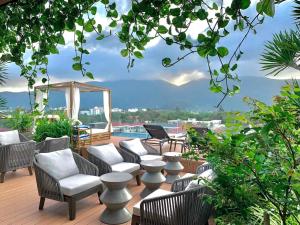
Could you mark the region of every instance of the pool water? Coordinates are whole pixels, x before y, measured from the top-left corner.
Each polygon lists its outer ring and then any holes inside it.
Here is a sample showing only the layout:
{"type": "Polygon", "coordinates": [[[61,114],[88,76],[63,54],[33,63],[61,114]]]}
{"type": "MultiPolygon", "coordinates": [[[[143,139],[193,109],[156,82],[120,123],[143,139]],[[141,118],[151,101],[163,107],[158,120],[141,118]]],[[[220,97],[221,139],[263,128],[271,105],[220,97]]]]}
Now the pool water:
{"type": "Polygon", "coordinates": [[[148,134],[146,133],[129,132],[113,132],[112,135],[115,136],[123,137],[134,138],[147,138],[148,136],[148,134]]]}

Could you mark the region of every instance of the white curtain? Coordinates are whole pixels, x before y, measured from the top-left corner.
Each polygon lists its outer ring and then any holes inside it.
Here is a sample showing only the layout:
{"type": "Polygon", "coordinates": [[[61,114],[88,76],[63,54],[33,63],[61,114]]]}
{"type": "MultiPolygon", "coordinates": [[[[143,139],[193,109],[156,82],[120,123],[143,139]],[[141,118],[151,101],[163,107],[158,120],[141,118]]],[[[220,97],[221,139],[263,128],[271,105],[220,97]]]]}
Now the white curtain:
{"type": "Polygon", "coordinates": [[[66,88],[65,93],[66,104],[67,112],[67,116],[73,120],[76,121],[78,120],[78,116],[80,107],[80,89],[76,87],[74,88],[73,89],[72,109],[72,113],[70,110],[71,101],[70,100],[70,95],[71,91],[70,88],[66,88]]]}
{"type": "Polygon", "coordinates": [[[105,129],[106,130],[110,130],[108,129],[112,127],[111,126],[110,109],[110,92],[108,91],[103,91],[103,108],[105,117],[107,121],[107,125],[105,129]]]}
{"type": "Polygon", "coordinates": [[[69,119],[71,117],[70,108],[70,88],[66,88],[65,93],[65,97],[66,103],[67,115],[69,119]]]}
{"type": "Polygon", "coordinates": [[[35,103],[37,104],[37,110],[43,114],[44,112],[44,110],[45,106],[44,101],[47,100],[48,96],[48,94],[45,90],[45,92],[38,89],[36,91],[35,103]]]}
{"type": "Polygon", "coordinates": [[[80,106],[80,89],[78,88],[74,88],[73,91],[74,91],[73,96],[74,97],[73,100],[73,104],[72,119],[75,121],[79,120],[78,119],[79,112],[80,106]]]}

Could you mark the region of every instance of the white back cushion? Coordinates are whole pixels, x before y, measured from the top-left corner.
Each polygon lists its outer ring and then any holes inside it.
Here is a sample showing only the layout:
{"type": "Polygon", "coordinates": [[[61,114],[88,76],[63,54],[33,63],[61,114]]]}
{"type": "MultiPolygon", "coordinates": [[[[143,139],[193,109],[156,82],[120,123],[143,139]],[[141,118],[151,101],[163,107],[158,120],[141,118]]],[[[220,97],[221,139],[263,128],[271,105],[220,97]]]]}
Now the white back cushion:
{"type": "Polygon", "coordinates": [[[148,154],[147,150],[146,150],[142,144],[140,139],[136,138],[136,139],[129,140],[127,141],[123,141],[122,144],[124,147],[133,152],[139,155],[140,156],[142,156],[148,154]]]}
{"type": "Polygon", "coordinates": [[[14,131],[10,131],[0,132],[0,144],[3,145],[15,144],[20,143],[19,133],[18,130],[12,130],[14,131]]]}
{"type": "Polygon", "coordinates": [[[92,154],[110,165],[111,165],[123,162],[124,160],[123,158],[114,145],[115,144],[110,143],[110,144],[98,146],[91,146],[88,148],[88,152],[92,154]]]}
{"type": "Polygon", "coordinates": [[[211,181],[216,177],[216,175],[212,169],[209,169],[205,171],[198,176],[200,178],[211,181]]]}
{"type": "Polygon", "coordinates": [[[212,181],[213,181],[213,180],[216,176],[216,175],[212,169],[208,169],[210,170],[207,170],[202,173],[198,176],[198,179],[192,180],[185,189],[185,190],[189,190],[195,188],[200,187],[205,185],[205,180],[212,181]]]}
{"type": "Polygon", "coordinates": [[[38,164],[50,175],[58,180],[71,176],[78,174],[79,174],[79,170],[73,157],[73,155],[71,149],[64,149],[66,150],[61,150],[53,152],[47,153],[42,153],[38,154],[35,156],[38,164]]]}

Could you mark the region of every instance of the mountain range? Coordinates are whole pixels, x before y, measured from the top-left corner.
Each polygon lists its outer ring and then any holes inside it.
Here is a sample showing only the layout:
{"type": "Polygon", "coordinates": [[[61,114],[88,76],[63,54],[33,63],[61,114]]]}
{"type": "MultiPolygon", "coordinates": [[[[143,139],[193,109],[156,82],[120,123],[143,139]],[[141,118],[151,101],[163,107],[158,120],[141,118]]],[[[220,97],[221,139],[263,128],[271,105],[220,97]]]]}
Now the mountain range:
{"type": "MultiPolygon", "coordinates": [[[[159,80],[124,80],[105,82],[88,82],[91,84],[110,88],[112,91],[112,106],[124,109],[133,108],[172,109],[177,108],[189,110],[202,111],[209,111],[214,110],[216,105],[221,98],[221,95],[210,92],[209,87],[209,80],[200,79],[181,86],[176,86],[165,81],[159,80]]],[[[221,106],[226,110],[248,110],[247,105],[242,101],[243,97],[248,96],[260,100],[269,104],[272,100],[272,96],[277,95],[285,81],[268,79],[264,77],[252,77],[242,77],[240,85],[241,89],[240,93],[232,97],[227,97],[221,106]]],[[[0,96],[6,98],[7,102],[7,106],[13,108],[17,107],[30,108],[28,92],[1,92],[0,96]]],[[[102,106],[102,93],[81,93],[81,109],[87,109],[96,106],[102,106]]],[[[50,92],[49,103],[49,107],[54,107],[65,106],[65,98],[63,92],[50,92]]]]}

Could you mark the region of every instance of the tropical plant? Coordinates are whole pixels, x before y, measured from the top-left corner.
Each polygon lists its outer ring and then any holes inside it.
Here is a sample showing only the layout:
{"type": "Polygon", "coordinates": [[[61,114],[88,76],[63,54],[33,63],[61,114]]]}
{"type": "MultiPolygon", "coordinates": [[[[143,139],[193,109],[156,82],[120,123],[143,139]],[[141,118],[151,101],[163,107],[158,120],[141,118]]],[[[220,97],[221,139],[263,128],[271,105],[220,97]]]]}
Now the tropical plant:
{"type": "Polygon", "coordinates": [[[48,137],[56,138],[61,137],[67,135],[67,136],[71,136],[72,128],[72,124],[71,120],[63,118],[59,120],[51,121],[46,118],[41,119],[37,120],[36,125],[35,132],[33,137],[35,141],[40,142],[44,140],[48,137]]]}
{"type": "Polygon", "coordinates": [[[233,124],[227,124],[227,130],[222,136],[222,142],[210,131],[208,135],[210,142],[210,147],[207,158],[213,167],[218,177],[210,184],[215,191],[215,196],[211,199],[215,205],[217,214],[216,217],[220,224],[252,224],[253,219],[257,214],[257,210],[253,211],[253,207],[269,212],[280,220],[283,225],[288,225],[300,224],[300,112],[300,88],[297,81],[283,87],[280,96],[274,97],[274,103],[270,106],[259,101],[248,98],[245,101],[252,106],[253,110],[248,114],[237,114],[231,121],[236,120],[233,124]]]}
{"type": "Polygon", "coordinates": [[[6,119],[5,124],[8,128],[15,129],[21,132],[27,132],[31,130],[33,126],[33,115],[32,117],[31,113],[27,113],[25,110],[21,109],[16,109],[11,115],[10,117],[6,119]]]}
{"type": "Polygon", "coordinates": [[[162,61],[163,66],[169,67],[193,54],[198,54],[207,64],[211,79],[210,84],[211,91],[224,94],[220,102],[227,96],[239,92],[238,82],[239,80],[236,74],[237,64],[243,53],[241,49],[242,44],[248,35],[252,32],[256,33],[256,26],[263,23],[265,16],[275,16],[275,4],[283,2],[285,0],[262,0],[255,2],[257,11],[255,16],[251,17],[250,9],[251,0],[233,0],[226,6],[225,1],[195,0],[191,1],[181,0],[130,0],[131,9],[124,11],[118,11],[117,1],[101,0],[75,0],[71,1],[59,0],[43,0],[39,1],[17,0],[8,0],[1,4],[0,19],[1,28],[0,33],[0,52],[3,52],[2,58],[15,63],[21,68],[21,75],[28,80],[28,86],[32,87],[35,83],[37,76],[43,74],[43,83],[48,81],[48,56],[52,54],[59,54],[59,46],[67,44],[64,37],[64,32],[70,32],[74,34],[74,43],[75,53],[72,68],[87,77],[93,78],[93,73],[88,68],[89,63],[85,57],[90,53],[86,45],[88,34],[94,32],[96,40],[101,40],[115,33],[124,46],[120,53],[123,57],[128,57],[128,68],[132,67],[136,59],[142,59],[146,45],[155,38],[161,38],[168,45],[177,45],[184,55],[175,58],[165,57],[162,61]],[[243,32],[243,36],[232,51],[222,44],[224,39],[229,37],[235,32],[243,32]],[[104,11],[109,23],[108,30],[103,27],[96,18],[98,14],[104,11]],[[186,32],[190,29],[195,30],[195,26],[198,34],[197,40],[192,39],[186,32]],[[29,63],[23,61],[25,53],[31,56],[29,63]],[[204,23],[208,28],[204,30],[197,23],[204,23]],[[235,81],[233,86],[230,81],[235,81]]]}
{"type": "Polygon", "coordinates": [[[266,43],[264,52],[261,57],[262,70],[268,71],[268,75],[273,75],[275,76],[289,67],[300,71],[300,19],[300,1],[296,0],[293,13],[294,18],[296,22],[296,29],[288,31],[281,32],[273,35],[273,40],[266,43]]]}

